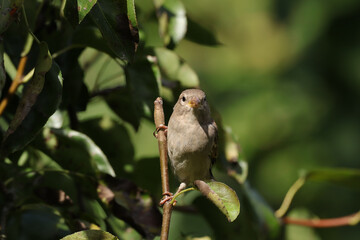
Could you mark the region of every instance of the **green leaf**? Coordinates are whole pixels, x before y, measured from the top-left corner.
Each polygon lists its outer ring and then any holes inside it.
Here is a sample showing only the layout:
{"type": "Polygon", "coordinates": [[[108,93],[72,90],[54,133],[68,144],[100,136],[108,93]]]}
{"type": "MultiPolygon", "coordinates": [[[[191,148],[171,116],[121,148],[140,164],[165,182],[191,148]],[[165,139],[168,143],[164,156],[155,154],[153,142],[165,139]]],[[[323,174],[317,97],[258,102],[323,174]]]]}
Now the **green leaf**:
{"type": "Polygon", "coordinates": [[[345,186],[357,189],[360,189],[360,170],[356,169],[337,169],[333,168],[335,169],[326,169],[312,170],[305,173],[305,178],[306,180],[315,181],[328,182],[345,186]]]}
{"type": "Polygon", "coordinates": [[[60,164],[63,168],[87,174],[93,174],[97,172],[100,172],[115,176],[114,170],[109,163],[107,158],[100,148],[86,135],[73,130],[63,129],[56,129],[44,128],[42,136],[42,139],[37,139],[36,146],[60,164]]]}
{"type": "Polygon", "coordinates": [[[67,109],[71,108],[75,111],[81,111],[86,109],[87,104],[89,97],[88,90],[86,86],[83,81],[84,79],[84,73],[82,69],[79,64],[78,59],[83,49],[77,49],[67,53],[63,56],[64,60],[67,64],[63,65],[62,72],[64,77],[63,90],[62,100],[60,108],[63,109],[67,109]]]}
{"type": "Polygon", "coordinates": [[[125,169],[129,164],[133,164],[134,156],[134,147],[131,140],[128,132],[126,128],[121,124],[107,116],[102,117],[104,118],[98,118],[89,120],[82,122],[80,126],[82,131],[94,141],[102,150],[106,155],[117,176],[125,175],[125,169]]]}
{"type": "Polygon", "coordinates": [[[72,37],[72,44],[75,45],[86,47],[90,47],[98,50],[105,53],[114,58],[116,57],[116,56],[112,50],[110,49],[108,45],[104,44],[104,39],[102,35],[100,30],[96,27],[94,26],[84,26],[80,25],[80,26],[76,28],[72,37]]]}
{"type": "Polygon", "coordinates": [[[80,24],[85,17],[90,11],[96,3],[98,1],[96,0],[91,0],[93,1],[85,0],[77,0],[78,9],[79,17],[79,22],[80,24]]]}
{"type": "Polygon", "coordinates": [[[128,239],[137,240],[143,239],[143,237],[136,231],[132,228],[131,228],[122,220],[118,218],[113,215],[110,215],[106,220],[106,221],[111,228],[113,232],[124,239],[128,239]]]}
{"type": "Polygon", "coordinates": [[[188,19],[188,25],[186,35],[185,37],[186,39],[199,44],[210,46],[217,46],[221,44],[214,35],[213,33],[196,22],[189,18],[188,19]]]}
{"type": "Polygon", "coordinates": [[[153,102],[159,95],[159,90],[160,82],[157,65],[146,58],[142,58],[133,64],[130,64],[125,67],[126,82],[126,86],[115,91],[105,97],[107,103],[110,107],[119,117],[128,122],[137,130],[140,124],[140,118],[145,117],[152,119],[153,107],[153,102]]]}
{"type": "Polygon", "coordinates": [[[41,178],[36,181],[36,183],[37,187],[41,188],[46,187],[57,190],[62,190],[69,196],[71,200],[75,205],[78,204],[78,187],[75,182],[71,175],[65,172],[49,171],[45,171],[41,178]]]}
{"type": "Polygon", "coordinates": [[[125,60],[132,61],[139,42],[139,36],[136,16],[134,4],[134,0],[121,0],[117,1],[99,0],[90,13],[93,20],[100,30],[105,40],[118,58],[125,60]]]}
{"type": "Polygon", "coordinates": [[[167,48],[173,49],[184,37],[186,33],[187,27],[187,23],[186,12],[185,8],[183,4],[180,0],[165,0],[162,6],[158,10],[158,14],[160,35],[162,36],[164,43],[167,48]]]}
{"type": "Polygon", "coordinates": [[[65,223],[65,219],[61,217],[60,213],[54,208],[49,207],[43,204],[29,204],[20,206],[16,211],[9,213],[10,218],[7,225],[7,238],[12,239],[35,239],[39,240],[52,239],[59,239],[70,233],[69,227],[65,223]]]}
{"type": "Polygon", "coordinates": [[[60,70],[55,62],[53,64],[47,47],[47,43],[40,43],[40,49],[33,79],[28,84],[25,89],[21,100],[17,108],[16,112],[4,137],[1,148],[1,152],[3,156],[7,155],[21,149],[31,142],[46,123],[49,118],[56,110],[60,104],[62,91],[62,78],[60,70]]]}
{"type": "Polygon", "coordinates": [[[85,213],[88,217],[89,216],[95,220],[98,219],[105,219],[107,216],[106,212],[98,201],[98,200],[85,197],[82,198],[82,203],[84,207],[84,215],[85,213]]]}
{"type": "Polygon", "coordinates": [[[248,182],[246,182],[241,185],[242,186],[241,190],[241,194],[243,197],[244,203],[243,207],[248,210],[252,214],[245,220],[249,223],[250,221],[250,226],[257,226],[257,227],[261,226],[261,229],[256,228],[255,230],[259,236],[258,238],[278,239],[281,232],[281,224],[279,218],[275,217],[273,209],[266,203],[260,194],[249,186],[248,182]]]}
{"type": "Polygon", "coordinates": [[[61,239],[62,240],[116,240],[120,239],[111,234],[107,232],[100,230],[86,230],[84,231],[76,232],[76,233],[69,235],[61,239]]]}
{"type": "Polygon", "coordinates": [[[235,191],[225,184],[220,182],[205,182],[200,180],[196,180],[195,184],[202,194],[212,201],[227,218],[229,222],[233,222],[236,219],[240,212],[240,203],[235,191]]]}
{"type": "Polygon", "coordinates": [[[174,52],[170,50],[163,48],[155,48],[154,51],[155,55],[156,55],[161,72],[165,78],[172,81],[176,81],[180,82],[181,86],[185,88],[191,88],[199,86],[199,80],[197,75],[193,69],[182,59],[174,52]]]}
{"type": "Polygon", "coordinates": [[[6,73],[4,63],[4,43],[3,39],[0,39],[0,100],[1,98],[2,92],[4,85],[5,87],[6,77],[6,73]]]}

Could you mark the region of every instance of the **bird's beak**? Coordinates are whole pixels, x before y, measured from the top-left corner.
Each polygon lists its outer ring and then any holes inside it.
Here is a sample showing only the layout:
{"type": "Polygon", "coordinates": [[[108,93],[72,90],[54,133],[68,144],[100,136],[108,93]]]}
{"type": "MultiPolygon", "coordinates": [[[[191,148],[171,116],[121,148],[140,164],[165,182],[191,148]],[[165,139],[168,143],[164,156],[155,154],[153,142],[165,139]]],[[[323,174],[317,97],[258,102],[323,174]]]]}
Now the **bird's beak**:
{"type": "Polygon", "coordinates": [[[200,99],[198,98],[194,98],[192,99],[188,102],[188,106],[190,106],[192,108],[198,108],[200,105],[200,99]]]}

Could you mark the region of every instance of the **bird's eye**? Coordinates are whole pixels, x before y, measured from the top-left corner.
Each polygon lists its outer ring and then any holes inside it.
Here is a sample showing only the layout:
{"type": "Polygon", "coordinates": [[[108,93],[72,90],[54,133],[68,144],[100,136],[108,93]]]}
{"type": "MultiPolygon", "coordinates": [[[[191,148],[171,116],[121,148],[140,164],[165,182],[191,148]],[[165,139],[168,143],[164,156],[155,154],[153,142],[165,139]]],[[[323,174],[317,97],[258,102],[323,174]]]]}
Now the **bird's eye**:
{"type": "Polygon", "coordinates": [[[183,96],[182,99],[183,102],[187,101],[186,100],[185,96],[183,96]]]}
{"type": "Polygon", "coordinates": [[[207,101],[206,97],[204,97],[203,100],[205,103],[207,101]]]}

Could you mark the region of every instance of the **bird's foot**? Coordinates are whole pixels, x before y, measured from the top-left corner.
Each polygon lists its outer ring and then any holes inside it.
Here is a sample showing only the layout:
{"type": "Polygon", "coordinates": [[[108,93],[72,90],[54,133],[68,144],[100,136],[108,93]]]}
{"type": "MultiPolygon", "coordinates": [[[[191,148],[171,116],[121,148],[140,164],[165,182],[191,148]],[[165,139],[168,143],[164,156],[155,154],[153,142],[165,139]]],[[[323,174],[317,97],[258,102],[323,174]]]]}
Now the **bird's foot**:
{"type": "MultiPolygon", "coordinates": [[[[167,201],[171,201],[174,197],[174,195],[173,194],[169,192],[165,192],[164,194],[163,192],[163,198],[159,203],[160,206],[164,205],[167,201]]],[[[176,200],[173,202],[173,206],[177,205],[176,204],[176,200]]]]}
{"type": "Polygon", "coordinates": [[[155,130],[153,133],[154,137],[158,138],[156,137],[158,137],[158,133],[160,130],[164,130],[165,132],[165,136],[167,133],[167,129],[169,128],[165,125],[163,124],[160,124],[155,130]]]}

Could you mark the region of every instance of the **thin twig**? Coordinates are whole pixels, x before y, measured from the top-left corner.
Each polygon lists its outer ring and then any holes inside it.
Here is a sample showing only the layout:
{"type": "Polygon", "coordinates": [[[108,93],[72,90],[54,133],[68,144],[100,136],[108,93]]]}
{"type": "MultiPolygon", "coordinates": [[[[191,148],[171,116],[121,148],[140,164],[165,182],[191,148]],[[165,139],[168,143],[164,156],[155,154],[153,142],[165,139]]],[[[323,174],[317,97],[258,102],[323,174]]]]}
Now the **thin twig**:
{"type": "MultiPolygon", "coordinates": [[[[156,128],[160,130],[157,135],[159,149],[160,161],[161,174],[162,190],[163,194],[169,193],[169,182],[168,170],[167,147],[167,141],[164,129],[160,127],[165,125],[165,121],[163,109],[163,101],[159,96],[154,102],[154,117],[156,128]]],[[[163,204],[163,216],[161,234],[160,240],[166,240],[168,239],[170,223],[171,216],[173,204],[168,201],[163,204]]]]}
{"type": "Polygon", "coordinates": [[[17,71],[15,78],[12,83],[9,89],[7,94],[0,104],[0,116],[2,115],[9,102],[11,98],[15,93],[19,85],[21,85],[23,76],[23,74],[27,59],[27,56],[25,56],[21,58],[18,66],[17,71]]]}
{"type": "Polygon", "coordinates": [[[321,219],[294,219],[287,217],[286,217],[282,219],[285,224],[291,224],[305,226],[317,228],[325,228],[336,227],[354,225],[358,224],[360,220],[360,210],[359,212],[346,216],[337,218],[321,219]]]}

